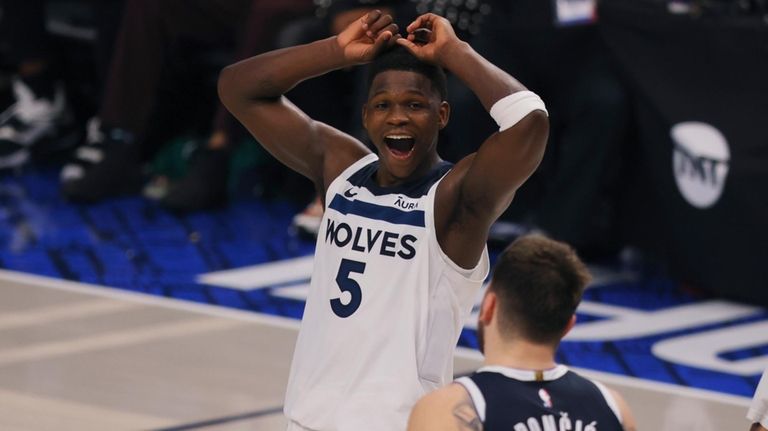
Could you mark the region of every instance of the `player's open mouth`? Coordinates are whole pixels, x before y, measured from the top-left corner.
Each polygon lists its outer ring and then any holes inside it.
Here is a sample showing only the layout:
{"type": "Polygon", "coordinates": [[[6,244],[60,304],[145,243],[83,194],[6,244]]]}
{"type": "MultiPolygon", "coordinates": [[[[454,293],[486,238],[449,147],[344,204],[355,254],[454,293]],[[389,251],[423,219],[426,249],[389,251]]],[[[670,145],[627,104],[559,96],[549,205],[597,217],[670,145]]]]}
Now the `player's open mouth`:
{"type": "Polygon", "coordinates": [[[413,151],[415,144],[415,140],[412,136],[404,135],[389,135],[384,137],[384,142],[390,152],[395,158],[404,159],[410,156],[413,151]]]}

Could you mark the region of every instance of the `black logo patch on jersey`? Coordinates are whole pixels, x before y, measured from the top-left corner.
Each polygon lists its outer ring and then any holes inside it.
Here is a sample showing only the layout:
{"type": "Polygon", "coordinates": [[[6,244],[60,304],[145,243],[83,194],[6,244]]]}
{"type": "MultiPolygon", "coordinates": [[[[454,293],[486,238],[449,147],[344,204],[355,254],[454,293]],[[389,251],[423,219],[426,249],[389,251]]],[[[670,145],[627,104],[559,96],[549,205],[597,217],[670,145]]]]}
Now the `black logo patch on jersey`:
{"type": "Polygon", "coordinates": [[[350,198],[352,198],[358,194],[357,192],[352,192],[352,190],[354,189],[350,188],[343,193],[345,197],[350,198]]]}

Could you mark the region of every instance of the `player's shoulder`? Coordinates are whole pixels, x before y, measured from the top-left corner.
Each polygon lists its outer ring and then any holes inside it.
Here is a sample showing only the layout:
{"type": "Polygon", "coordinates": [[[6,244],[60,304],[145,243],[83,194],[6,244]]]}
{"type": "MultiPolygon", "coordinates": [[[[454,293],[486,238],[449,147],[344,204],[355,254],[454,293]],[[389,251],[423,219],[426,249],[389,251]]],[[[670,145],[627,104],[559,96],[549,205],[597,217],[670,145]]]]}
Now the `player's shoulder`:
{"type": "Polygon", "coordinates": [[[321,147],[324,149],[323,164],[323,183],[327,186],[338,177],[343,176],[346,171],[361,160],[372,154],[372,151],[359,140],[351,136],[321,122],[316,122],[319,128],[324,131],[321,147]]]}
{"type": "Polygon", "coordinates": [[[422,399],[428,405],[435,405],[448,404],[468,398],[468,394],[463,385],[453,382],[424,396],[422,399]]]}

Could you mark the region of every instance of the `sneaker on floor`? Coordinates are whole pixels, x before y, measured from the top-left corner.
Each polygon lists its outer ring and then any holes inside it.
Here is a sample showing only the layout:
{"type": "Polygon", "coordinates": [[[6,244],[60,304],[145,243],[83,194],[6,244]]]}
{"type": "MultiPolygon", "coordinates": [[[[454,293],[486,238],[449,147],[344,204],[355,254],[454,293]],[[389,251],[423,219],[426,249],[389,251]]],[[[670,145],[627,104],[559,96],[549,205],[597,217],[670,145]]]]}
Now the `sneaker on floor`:
{"type": "Polygon", "coordinates": [[[21,80],[15,79],[12,84],[15,102],[0,114],[0,169],[14,168],[19,167],[27,163],[34,148],[42,146],[56,146],[59,139],[63,138],[65,134],[71,134],[74,129],[74,120],[67,106],[66,99],[63,89],[58,85],[51,98],[37,97],[29,87],[21,80]]]}
{"type": "Polygon", "coordinates": [[[182,178],[169,186],[167,193],[160,201],[161,205],[171,210],[178,211],[193,211],[220,207],[226,203],[228,195],[228,187],[230,155],[229,150],[213,150],[205,148],[200,148],[192,155],[186,175],[182,178]]]}
{"type": "Polygon", "coordinates": [[[67,199],[78,202],[95,202],[110,197],[131,193],[135,193],[140,190],[143,180],[142,170],[137,158],[133,134],[118,128],[102,128],[97,117],[88,121],[86,143],[76,149],[71,160],[63,168],[60,175],[62,193],[67,199]]]}

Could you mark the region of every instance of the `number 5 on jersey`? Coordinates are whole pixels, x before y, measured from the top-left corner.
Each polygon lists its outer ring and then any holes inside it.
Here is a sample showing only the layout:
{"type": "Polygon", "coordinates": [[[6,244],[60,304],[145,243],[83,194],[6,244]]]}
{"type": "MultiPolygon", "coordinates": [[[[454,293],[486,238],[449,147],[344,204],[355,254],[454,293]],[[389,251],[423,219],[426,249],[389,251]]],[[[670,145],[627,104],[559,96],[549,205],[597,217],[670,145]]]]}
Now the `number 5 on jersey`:
{"type": "Polygon", "coordinates": [[[342,318],[346,318],[350,316],[359,308],[362,298],[362,291],[359,283],[350,277],[350,273],[364,273],[366,263],[347,259],[342,259],[340,265],[336,278],[336,282],[339,288],[343,292],[350,292],[351,298],[347,304],[343,304],[340,298],[335,298],[330,300],[331,308],[336,315],[342,318]]]}

